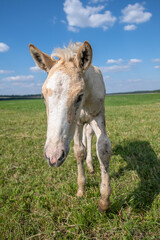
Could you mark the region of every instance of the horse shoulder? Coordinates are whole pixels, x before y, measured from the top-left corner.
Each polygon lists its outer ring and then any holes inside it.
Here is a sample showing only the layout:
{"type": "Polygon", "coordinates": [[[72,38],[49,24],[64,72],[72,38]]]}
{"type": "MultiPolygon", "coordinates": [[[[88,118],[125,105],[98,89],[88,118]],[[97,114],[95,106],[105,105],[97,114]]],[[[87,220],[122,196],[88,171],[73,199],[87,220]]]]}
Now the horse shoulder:
{"type": "Polygon", "coordinates": [[[92,65],[87,71],[85,75],[85,78],[86,90],[88,94],[89,96],[90,94],[90,98],[94,97],[95,100],[104,99],[106,94],[105,84],[104,83],[102,74],[99,68],[95,66],[92,65]]]}

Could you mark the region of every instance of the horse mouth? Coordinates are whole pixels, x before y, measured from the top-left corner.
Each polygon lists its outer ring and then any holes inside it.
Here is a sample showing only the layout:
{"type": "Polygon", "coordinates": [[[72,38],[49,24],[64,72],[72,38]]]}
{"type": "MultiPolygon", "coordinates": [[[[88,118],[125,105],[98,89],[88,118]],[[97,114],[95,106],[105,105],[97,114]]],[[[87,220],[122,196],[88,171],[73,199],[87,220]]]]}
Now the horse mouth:
{"type": "Polygon", "coordinates": [[[57,161],[58,162],[51,163],[50,159],[48,162],[49,166],[54,167],[60,167],[62,165],[65,160],[65,158],[62,159],[57,161]]]}
{"type": "Polygon", "coordinates": [[[64,152],[64,150],[60,158],[56,161],[47,157],[45,153],[45,158],[47,159],[49,166],[54,167],[60,167],[62,165],[66,158],[66,156],[64,152]]]}

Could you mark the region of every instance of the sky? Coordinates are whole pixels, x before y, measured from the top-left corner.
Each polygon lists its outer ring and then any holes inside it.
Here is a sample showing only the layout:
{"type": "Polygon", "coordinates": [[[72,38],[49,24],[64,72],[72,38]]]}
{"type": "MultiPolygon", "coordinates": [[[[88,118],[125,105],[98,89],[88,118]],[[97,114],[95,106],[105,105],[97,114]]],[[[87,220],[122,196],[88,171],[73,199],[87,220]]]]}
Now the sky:
{"type": "Polygon", "coordinates": [[[44,0],[0,0],[0,20],[1,24],[0,33],[0,95],[12,95],[39,94],[46,78],[48,74],[37,68],[29,52],[28,46],[31,42],[42,51],[50,55],[54,48],[67,46],[71,41],[76,42],[80,42],[89,41],[93,50],[93,59],[92,63],[100,68],[103,74],[105,84],[107,93],[126,92],[160,89],[160,0],[147,0],[143,1],[133,0],[44,0]]]}

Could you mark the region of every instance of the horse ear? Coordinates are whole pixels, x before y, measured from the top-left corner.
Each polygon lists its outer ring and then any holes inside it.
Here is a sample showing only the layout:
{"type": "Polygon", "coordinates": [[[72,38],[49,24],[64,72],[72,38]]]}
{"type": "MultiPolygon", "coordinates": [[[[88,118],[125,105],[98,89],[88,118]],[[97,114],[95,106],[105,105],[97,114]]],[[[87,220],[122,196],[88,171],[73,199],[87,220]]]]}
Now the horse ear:
{"type": "Polygon", "coordinates": [[[30,52],[35,62],[41,69],[46,71],[49,72],[49,71],[56,62],[56,60],[52,58],[47,54],[42,52],[32,44],[30,44],[29,47],[30,52]]]}
{"type": "Polygon", "coordinates": [[[79,67],[84,71],[86,71],[89,67],[91,65],[92,59],[92,50],[91,46],[88,41],[85,41],[79,49],[77,53],[76,60],[75,58],[75,62],[77,66],[78,67],[79,67]]]}

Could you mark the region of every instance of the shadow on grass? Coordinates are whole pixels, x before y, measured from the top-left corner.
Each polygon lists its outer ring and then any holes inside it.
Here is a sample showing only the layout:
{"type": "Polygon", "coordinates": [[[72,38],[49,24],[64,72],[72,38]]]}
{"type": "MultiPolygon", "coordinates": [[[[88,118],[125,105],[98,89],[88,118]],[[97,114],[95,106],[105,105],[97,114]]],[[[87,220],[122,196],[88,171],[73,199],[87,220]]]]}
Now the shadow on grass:
{"type": "Polygon", "coordinates": [[[151,205],[155,198],[160,192],[160,162],[156,154],[149,143],[150,142],[144,141],[136,141],[132,142],[127,142],[122,145],[117,145],[113,150],[113,155],[120,155],[127,163],[127,167],[119,169],[117,173],[111,176],[111,178],[118,178],[123,175],[125,175],[125,172],[133,170],[136,171],[140,179],[138,186],[130,193],[128,195],[124,203],[124,199],[119,199],[121,207],[126,204],[131,205],[132,209],[138,211],[142,211],[150,209],[151,205]]]}

